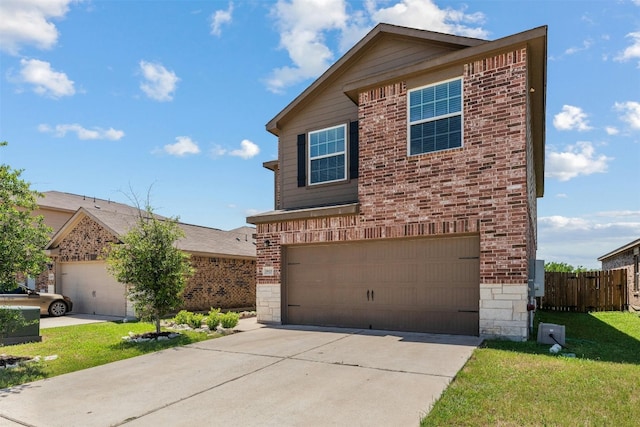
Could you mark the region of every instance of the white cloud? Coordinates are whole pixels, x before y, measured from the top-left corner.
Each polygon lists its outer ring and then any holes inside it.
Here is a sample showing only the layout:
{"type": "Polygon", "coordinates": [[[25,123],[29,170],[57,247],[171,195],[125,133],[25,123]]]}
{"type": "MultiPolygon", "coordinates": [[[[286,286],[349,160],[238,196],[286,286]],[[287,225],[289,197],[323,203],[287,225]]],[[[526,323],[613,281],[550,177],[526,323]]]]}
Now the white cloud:
{"type": "Polygon", "coordinates": [[[21,59],[20,63],[21,67],[19,81],[30,84],[34,86],[33,91],[40,95],[56,99],[65,96],[70,96],[75,94],[74,82],[68,78],[65,73],[53,70],[49,62],[33,59],[21,59]]]}
{"type": "Polygon", "coordinates": [[[592,45],[594,43],[590,40],[584,40],[582,46],[578,47],[572,47],[565,50],[565,54],[570,55],[575,54],[579,52],[588,50],[592,45]]]}
{"type": "Polygon", "coordinates": [[[46,124],[42,124],[38,126],[38,131],[45,133],[51,133],[58,137],[64,137],[68,133],[75,133],[78,139],[83,140],[111,140],[116,141],[121,139],[126,134],[122,131],[113,128],[105,129],[98,127],[88,129],[78,124],[59,124],[52,128],[46,124]]]}
{"type": "Polygon", "coordinates": [[[568,146],[564,152],[559,152],[551,151],[547,153],[545,176],[563,181],[567,181],[580,175],[589,175],[595,173],[602,173],[607,172],[608,165],[613,158],[608,157],[604,155],[597,155],[593,146],[590,142],[578,142],[574,145],[568,146]]]}
{"type": "Polygon", "coordinates": [[[246,139],[241,141],[241,148],[239,149],[233,150],[229,152],[229,155],[234,156],[240,157],[244,159],[248,159],[256,156],[260,151],[259,146],[249,140],[246,139]]]}
{"type": "Polygon", "coordinates": [[[182,157],[189,154],[196,154],[201,153],[197,143],[190,138],[186,136],[177,136],[175,144],[168,144],[163,147],[164,152],[174,156],[182,157]]]}
{"type": "Polygon", "coordinates": [[[638,65],[640,68],[640,32],[633,32],[626,35],[626,37],[631,39],[631,45],[625,49],[622,53],[615,57],[616,61],[624,62],[630,60],[637,59],[639,60],[638,65]]]}
{"type": "Polygon", "coordinates": [[[592,129],[588,123],[587,114],[583,112],[581,108],[569,105],[564,105],[561,112],[554,116],[553,125],[559,130],[571,130],[586,131],[592,129]]]}
{"type": "Polygon", "coordinates": [[[139,64],[142,74],[145,80],[140,85],[141,90],[150,98],[159,101],[171,101],[178,82],[180,80],[174,72],[166,69],[162,64],[156,63],[152,63],[142,60],[139,64]]]}
{"type": "Polygon", "coordinates": [[[217,144],[216,143],[210,151],[209,150],[211,157],[215,158],[223,156],[227,154],[227,150],[221,146],[217,144]]]}
{"type": "Polygon", "coordinates": [[[213,35],[220,36],[222,31],[222,26],[225,24],[229,24],[232,20],[233,4],[234,3],[230,2],[227,10],[217,10],[211,17],[211,34],[213,35]]]}
{"type": "Polygon", "coordinates": [[[16,56],[22,46],[34,46],[40,49],[50,49],[58,42],[58,30],[51,20],[63,18],[68,11],[69,5],[74,0],[1,0],[0,5],[0,50],[16,56]]]}
{"type": "MultiPolygon", "coordinates": [[[[336,58],[336,53],[344,52],[365,35],[376,23],[380,22],[460,35],[485,38],[488,32],[476,25],[484,21],[484,15],[480,13],[466,13],[465,8],[457,9],[447,8],[441,9],[430,0],[401,0],[388,7],[379,6],[376,0],[367,0],[364,5],[364,9],[347,12],[346,0],[279,0],[270,12],[276,21],[280,35],[280,47],[288,52],[292,65],[274,69],[266,81],[267,89],[275,93],[281,93],[287,87],[318,76],[327,69],[336,58]],[[340,52],[335,52],[326,39],[334,35],[340,52]]],[[[390,4],[385,1],[384,6],[390,4]]]]}
{"type": "Polygon", "coordinates": [[[640,211],[629,211],[625,216],[613,211],[611,212],[598,212],[577,217],[568,217],[555,215],[538,218],[538,252],[537,257],[546,261],[566,262],[574,266],[580,265],[591,268],[600,268],[597,258],[627,243],[640,234],[640,211]]]}
{"type": "Polygon", "coordinates": [[[486,17],[480,12],[469,14],[465,12],[466,7],[457,10],[449,7],[442,9],[431,0],[402,0],[390,7],[377,9],[377,1],[367,1],[367,8],[374,22],[382,22],[415,28],[470,37],[487,38],[487,31],[479,27],[471,27],[466,24],[482,24],[486,17]]]}
{"type": "Polygon", "coordinates": [[[555,216],[551,216],[538,218],[538,225],[543,226],[548,229],[557,230],[561,229],[564,230],[579,230],[586,231],[592,228],[590,222],[582,218],[562,217],[564,216],[553,215],[555,216]]]}
{"type": "Polygon", "coordinates": [[[611,126],[607,126],[606,128],[605,126],[605,130],[608,135],[616,135],[620,132],[619,131],[616,127],[611,126]]]}
{"type": "Polygon", "coordinates": [[[258,145],[249,140],[246,139],[241,141],[240,148],[232,150],[227,149],[220,145],[216,144],[209,150],[210,157],[214,158],[218,158],[227,155],[231,156],[240,157],[244,159],[249,159],[256,156],[261,151],[258,145]]]}
{"type": "Polygon", "coordinates": [[[628,210],[621,210],[619,211],[608,211],[598,212],[595,216],[606,217],[621,218],[636,217],[640,222],[640,210],[636,211],[628,210]]]}
{"type": "Polygon", "coordinates": [[[288,53],[293,65],[274,69],[271,75],[267,80],[267,87],[271,92],[280,93],[286,87],[300,82],[307,79],[316,77],[326,70],[334,58],[334,54],[325,42],[326,32],[334,30],[339,30],[345,28],[348,18],[344,0],[293,0],[289,1],[279,0],[273,8],[272,13],[276,20],[280,33],[280,48],[285,49],[288,53]]]}
{"type": "Polygon", "coordinates": [[[640,102],[630,101],[625,102],[617,103],[614,104],[614,109],[622,113],[620,119],[627,123],[631,128],[636,130],[640,130],[640,102]]]}

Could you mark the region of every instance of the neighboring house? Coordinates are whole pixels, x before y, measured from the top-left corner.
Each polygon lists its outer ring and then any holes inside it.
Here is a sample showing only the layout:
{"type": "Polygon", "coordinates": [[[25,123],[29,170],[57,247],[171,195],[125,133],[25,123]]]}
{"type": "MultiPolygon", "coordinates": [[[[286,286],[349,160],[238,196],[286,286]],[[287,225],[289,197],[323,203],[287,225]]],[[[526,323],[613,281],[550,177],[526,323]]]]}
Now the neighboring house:
{"type": "Polygon", "coordinates": [[[249,217],[248,222],[257,225],[257,313],[259,322],[301,324],[491,336],[520,340],[527,338],[530,318],[527,308],[531,262],[536,258],[537,198],[543,195],[544,165],[547,27],[542,27],[493,41],[488,41],[382,24],[377,26],[267,124],[267,130],[278,137],[278,160],[264,164],[275,173],[275,210],[249,217]]]}
{"type": "MultiPolygon", "coordinates": [[[[98,208],[104,210],[130,215],[136,215],[139,209],[124,204],[97,198],[56,191],[45,191],[37,200],[38,208],[31,213],[35,216],[42,215],[44,223],[52,229],[50,236],[55,235],[66,222],[81,208],[98,208]]],[[[51,263],[45,271],[38,278],[29,278],[29,287],[45,292],[53,292],[55,276],[53,272],[53,264],[51,263]]]]}
{"type": "Polygon", "coordinates": [[[601,263],[602,270],[621,269],[623,268],[627,270],[627,287],[629,308],[640,312],[640,239],[637,239],[598,258],[601,263]]]}
{"type": "MultiPolygon", "coordinates": [[[[46,192],[35,214],[45,215],[45,223],[57,230],[46,248],[53,262],[38,281],[41,289],[64,293],[74,301],[74,312],[123,316],[134,316],[132,308],[125,295],[125,285],[118,283],[108,272],[103,257],[104,251],[110,244],[119,242],[119,237],[135,225],[140,211],[130,206],[66,193],[46,192]],[[57,225],[64,216],[69,216],[61,225],[57,225]]],[[[213,307],[244,309],[255,307],[255,243],[253,237],[255,230],[251,227],[242,227],[229,231],[179,223],[186,236],[177,242],[177,247],[190,254],[195,273],[188,282],[184,294],[184,308],[193,311],[208,310],[213,307]]]]}

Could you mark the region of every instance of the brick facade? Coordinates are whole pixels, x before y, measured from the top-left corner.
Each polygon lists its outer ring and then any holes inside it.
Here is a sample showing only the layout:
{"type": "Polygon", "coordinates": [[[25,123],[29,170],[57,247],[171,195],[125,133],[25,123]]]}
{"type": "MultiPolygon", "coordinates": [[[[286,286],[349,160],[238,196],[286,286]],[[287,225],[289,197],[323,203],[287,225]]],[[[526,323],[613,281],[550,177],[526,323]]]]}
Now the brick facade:
{"type": "Polygon", "coordinates": [[[463,79],[463,119],[464,127],[463,148],[414,156],[407,156],[407,87],[403,80],[359,93],[359,145],[358,214],[257,224],[258,264],[258,321],[280,322],[281,245],[439,235],[480,234],[480,335],[524,339],[528,334],[527,292],[528,262],[535,254],[536,190],[533,169],[526,164],[532,161],[528,129],[527,48],[519,49],[465,64],[463,79]],[[262,275],[263,267],[273,267],[273,275],[262,275]],[[261,300],[260,295],[268,296],[269,301],[261,300]]]}
{"type": "Polygon", "coordinates": [[[640,311],[640,283],[635,282],[640,279],[640,278],[636,278],[634,271],[635,265],[638,255],[634,255],[634,248],[629,248],[628,250],[624,251],[602,261],[602,270],[622,269],[621,268],[626,269],[627,275],[627,283],[628,305],[636,311],[640,311]]]}
{"type": "Polygon", "coordinates": [[[252,260],[198,256],[191,256],[191,264],[195,270],[186,287],[183,296],[185,303],[183,308],[192,311],[207,311],[211,308],[234,309],[252,309],[256,303],[256,295],[255,276],[256,262],[252,260]]]}
{"type": "Polygon", "coordinates": [[[60,243],[57,261],[62,262],[87,261],[94,261],[102,258],[111,243],[115,243],[119,241],[117,237],[99,224],[88,217],[83,217],[79,222],[60,243]]]}
{"type": "MultiPolygon", "coordinates": [[[[209,256],[199,256],[191,255],[191,263],[195,270],[194,275],[190,278],[185,287],[184,297],[185,303],[183,308],[194,311],[207,311],[211,308],[238,309],[249,309],[255,307],[255,260],[239,259],[209,256]]],[[[59,244],[58,254],[53,257],[54,263],[51,273],[55,273],[55,261],[62,262],[76,262],[93,261],[103,259],[110,244],[120,241],[115,235],[95,221],[88,217],[84,217],[78,223],[59,244]]],[[[38,288],[46,292],[48,285],[52,284],[48,279],[50,271],[45,271],[38,280],[38,288]]]]}
{"type": "Polygon", "coordinates": [[[105,255],[104,251],[108,248],[110,244],[118,241],[117,237],[102,226],[88,217],[84,217],[79,222],[60,243],[58,253],[52,257],[51,269],[47,270],[40,274],[36,281],[36,288],[43,292],[48,292],[52,285],[56,292],[60,291],[55,285],[55,280],[50,279],[56,275],[56,262],[71,262],[94,261],[100,259],[105,255]]]}

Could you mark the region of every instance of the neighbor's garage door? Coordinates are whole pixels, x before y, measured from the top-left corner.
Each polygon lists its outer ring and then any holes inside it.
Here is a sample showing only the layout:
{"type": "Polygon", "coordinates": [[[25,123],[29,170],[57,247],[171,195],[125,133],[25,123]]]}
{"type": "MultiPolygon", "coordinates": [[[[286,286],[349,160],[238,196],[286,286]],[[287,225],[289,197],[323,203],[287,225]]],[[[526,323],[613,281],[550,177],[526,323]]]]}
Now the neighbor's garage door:
{"type": "Polygon", "coordinates": [[[479,236],[451,238],[393,239],[352,243],[341,243],[286,247],[285,252],[286,271],[285,280],[286,323],[455,334],[479,335],[479,236]]]}
{"type": "Polygon", "coordinates": [[[126,309],[125,286],[119,283],[108,273],[104,262],[84,262],[80,263],[59,263],[61,270],[60,281],[62,293],[72,299],[73,305],[73,313],[81,313],[120,316],[126,316],[126,309]]]}

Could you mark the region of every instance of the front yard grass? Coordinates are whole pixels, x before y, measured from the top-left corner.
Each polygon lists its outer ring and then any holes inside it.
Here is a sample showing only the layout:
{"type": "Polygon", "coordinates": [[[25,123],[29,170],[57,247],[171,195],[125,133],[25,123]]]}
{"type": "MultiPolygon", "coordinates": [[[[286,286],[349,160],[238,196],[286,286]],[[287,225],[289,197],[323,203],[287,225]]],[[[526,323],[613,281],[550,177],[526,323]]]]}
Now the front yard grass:
{"type": "Polygon", "coordinates": [[[638,426],[637,409],[640,404],[640,318],[632,313],[614,312],[574,313],[537,311],[536,324],[541,322],[565,325],[566,335],[566,346],[558,356],[549,353],[550,345],[537,344],[535,339],[521,343],[493,340],[487,341],[479,348],[422,421],[422,426],[618,426],[638,426]],[[574,353],[575,357],[568,357],[567,353],[574,353]]]}
{"type": "Polygon", "coordinates": [[[84,369],[165,349],[218,337],[219,334],[208,335],[204,333],[189,331],[181,331],[181,336],[171,340],[140,343],[127,343],[121,339],[130,332],[137,334],[155,331],[154,325],[142,322],[105,322],[91,324],[41,329],[42,342],[0,347],[0,352],[13,356],[24,356],[35,357],[58,356],[55,360],[28,363],[12,369],[0,369],[0,388],[5,388],[84,369]]]}

